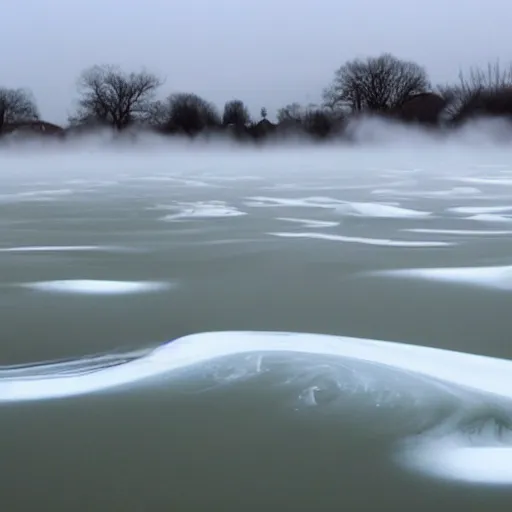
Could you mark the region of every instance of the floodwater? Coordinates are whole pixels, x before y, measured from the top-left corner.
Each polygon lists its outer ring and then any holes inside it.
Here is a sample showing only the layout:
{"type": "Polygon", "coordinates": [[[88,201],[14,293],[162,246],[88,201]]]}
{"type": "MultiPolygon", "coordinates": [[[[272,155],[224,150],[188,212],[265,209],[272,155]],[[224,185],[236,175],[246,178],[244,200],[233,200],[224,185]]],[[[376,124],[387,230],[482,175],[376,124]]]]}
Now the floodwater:
{"type": "Polygon", "coordinates": [[[244,151],[192,147],[179,149],[5,150],[0,155],[0,397],[1,509],[8,511],[288,511],[382,510],[449,511],[510,511],[512,494],[512,152],[493,147],[297,148],[244,151]]]}

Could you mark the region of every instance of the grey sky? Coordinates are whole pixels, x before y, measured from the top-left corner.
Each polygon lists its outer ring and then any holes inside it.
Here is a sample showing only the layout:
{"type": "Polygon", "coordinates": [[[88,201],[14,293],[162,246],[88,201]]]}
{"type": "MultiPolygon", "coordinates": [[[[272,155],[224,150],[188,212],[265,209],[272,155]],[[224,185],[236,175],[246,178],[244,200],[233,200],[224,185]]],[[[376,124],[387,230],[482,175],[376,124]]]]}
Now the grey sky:
{"type": "Polygon", "coordinates": [[[159,74],[166,79],[161,95],[180,91],[195,92],[221,106],[226,100],[237,98],[244,100],[255,116],[264,105],[272,116],[279,106],[296,101],[303,103],[318,101],[322,90],[330,81],[334,70],[348,59],[387,52],[425,65],[434,83],[456,79],[459,68],[485,64],[498,58],[504,64],[510,60],[510,19],[512,7],[507,0],[431,0],[421,3],[407,0],[72,0],[1,0],[1,17],[0,46],[3,50],[1,85],[11,87],[30,87],[36,96],[43,119],[63,124],[74,104],[76,78],[83,69],[94,64],[119,64],[128,71],[144,68],[159,74]]]}

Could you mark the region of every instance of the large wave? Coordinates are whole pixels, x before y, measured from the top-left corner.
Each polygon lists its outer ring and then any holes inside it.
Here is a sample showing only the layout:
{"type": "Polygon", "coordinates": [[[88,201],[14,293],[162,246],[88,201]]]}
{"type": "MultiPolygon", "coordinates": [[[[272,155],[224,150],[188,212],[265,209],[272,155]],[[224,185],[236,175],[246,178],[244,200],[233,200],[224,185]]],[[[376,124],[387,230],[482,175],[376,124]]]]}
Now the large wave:
{"type": "MultiPolygon", "coordinates": [[[[421,346],[375,340],[313,334],[278,332],[214,332],[189,335],[147,351],[97,356],[75,360],[0,368],[0,401],[10,403],[34,400],[45,400],[134,388],[143,385],[168,384],[173,378],[192,377],[208,373],[213,376],[215,385],[224,385],[265,374],[279,374],[281,384],[292,384],[297,391],[297,407],[340,407],[350,394],[350,401],[375,410],[400,405],[402,417],[415,415],[394,450],[396,460],[405,467],[438,477],[481,483],[512,484],[512,416],[509,407],[512,396],[512,362],[499,359],[421,346]]],[[[398,424],[398,415],[392,416],[398,424]]]]}

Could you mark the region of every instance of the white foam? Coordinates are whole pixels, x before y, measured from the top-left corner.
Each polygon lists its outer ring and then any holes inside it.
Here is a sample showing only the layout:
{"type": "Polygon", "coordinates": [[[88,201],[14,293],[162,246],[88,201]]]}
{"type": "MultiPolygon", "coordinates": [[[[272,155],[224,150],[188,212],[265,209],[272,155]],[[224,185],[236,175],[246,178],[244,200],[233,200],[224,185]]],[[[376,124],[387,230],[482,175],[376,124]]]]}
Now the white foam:
{"type": "Polygon", "coordinates": [[[482,207],[470,206],[456,207],[448,208],[448,211],[465,214],[481,214],[504,213],[512,210],[512,206],[508,205],[502,206],[486,206],[482,207]]]}
{"type": "MultiPolygon", "coordinates": [[[[0,370],[0,401],[8,402],[53,399],[133,387],[146,382],[162,382],[174,372],[186,369],[200,369],[207,363],[230,356],[257,355],[260,368],[262,356],[273,353],[311,354],[371,363],[431,379],[434,384],[444,383],[457,389],[483,393],[510,400],[512,396],[512,362],[494,358],[434,348],[369,339],[298,333],[246,332],[215,332],[190,335],[163,345],[142,356],[105,367],[99,366],[95,360],[37,366],[34,370],[13,368],[0,370]]],[[[405,449],[399,446],[397,457],[406,467],[418,469],[443,478],[452,478],[483,483],[507,483],[512,481],[512,451],[488,447],[474,449],[467,438],[454,444],[454,434],[446,433],[445,437],[434,438],[429,434],[414,436],[405,449]]],[[[300,396],[306,406],[314,406],[316,402],[314,386],[309,385],[300,396]]],[[[409,387],[409,379],[398,381],[409,387]]],[[[245,365],[245,356],[238,364],[245,365]]]]}
{"type": "Polygon", "coordinates": [[[431,212],[426,212],[398,207],[385,204],[366,202],[346,202],[345,204],[336,207],[337,213],[356,216],[379,218],[419,218],[431,216],[431,212]]]}
{"type": "Polygon", "coordinates": [[[490,266],[486,267],[463,267],[441,268],[423,268],[405,269],[377,272],[373,275],[419,279],[459,284],[463,284],[483,287],[504,290],[512,290],[512,266],[490,266]]]}
{"type": "MultiPolygon", "coordinates": [[[[483,192],[479,189],[474,187],[454,187],[454,188],[447,190],[432,191],[428,191],[424,193],[423,197],[448,197],[461,196],[478,195],[483,192]]],[[[420,192],[418,192],[418,196],[421,197],[420,192]]]]}
{"type": "Polygon", "coordinates": [[[448,242],[434,241],[403,241],[387,239],[381,239],[357,237],[353,237],[321,233],[308,232],[304,233],[284,232],[272,232],[267,234],[274,236],[288,238],[307,238],[350,243],[355,243],[378,246],[419,248],[436,247],[446,247],[454,244],[448,242]]]}
{"type": "Polygon", "coordinates": [[[415,228],[409,229],[403,229],[402,231],[418,233],[431,234],[439,234],[454,235],[469,236],[473,235],[478,236],[493,236],[508,235],[512,234],[512,231],[508,230],[468,230],[446,229],[415,228]]]}
{"type": "Polygon", "coordinates": [[[62,397],[99,391],[136,382],[223,357],[241,354],[283,352],[315,354],[372,362],[442,380],[452,384],[512,399],[512,362],[494,358],[414,345],[368,339],[314,334],[258,332],[218,332],[189,335],[159,347],[143,357],[124,364],[77,376],[50,377],[38,379],[0,379],[0,401],[33,400],[62,397]]]}
{"type": "Polygon", "coordinates": [[[187,187],[212,188],[221,188],[217,185],[213,184],[203,181],[195,179],[187,179],[174,176],[156,175],[158,176],[148,176],[127,178],[126,181],[139,182],[155,182],[172,183],[175,185],[179,185],[187,187]]]}
{"type": "Polygon", "coordinates": [[[97,280],[56,280],[54,281],[45,281],[29,283],[23,283],[19,285],[20,287],[43,292],[77,294],[110,295],[145,293],[164,290],[170,288],[173,284],[166,282],[135,282],[119,281],[97,280]]]}
{"type": "Polygon", "coordinates": [[[73,179],[65,181],[66,184],[75,185],[84,185],[92,187],[100,187],[118,185],[120,182],[113,180],[99,180],[77,179],[73,179]]]}
{"type": "Polygon", "coordinates": [[[205,202],[199,202],[177,203],[173,205],[160,205],[154,208],[157,209],[163,209],[180,210],[176,213],[165,216],[159,220],[168,221],[172,221],[186,219],[198,219],[215,218],[234,217],[246,215],[246,213],[222,201],[209,201],[205,202]]]}
{"type": "Polygon", "coordinates": [[[339,214],[350,216],[381,218],[412,218],[427,217],[431,215],[431,212],[427,212],[403,208],[388,204],[368,202],[357,202],[347,201],[321,196],[313,196],[301,198],[281,198],[261,196],[247,198],[246,206],[255,207],[295,207],[312,208],[333,209],[339,214]]]}
{"type": "Polygon", "coordinates": [[[103,246],[20,246],[16,247],[8,247],[0,248],[0,252],[57,252],[64,251],[68,252],[77,251],[94,251],[109,250],[110,248],[103,246]]]}
{"type": "Polygon", "coordinates": [[[471,187],[455,187],[447,190],[417,191],[393,189],[375,189],[370,193],[377,195],[385,195],[405,197],[434,198],[448,198],[463,196],[471,196],[480,195],[481,191],[477,188],[471,187]]]}
{"type": "MultiPolygon", "coordinates": [[[[469,195],[480,194],[482,193],[480,189],[473,187],[455,187],[446,193],[449,195],[469,195]]],[[[444,195],[444,192],[440,192],[440,194],[443,193],[444,195]]]]}
{"type": "Polygon", "coordinates": [[[295,207],[312,208],[333,209],[342,204],[345,202],[333,198],[321,196],[312,196],[300,198],[282,198],[262,196],[247,197],[246,200],[245,205],[252,207],[295,207]]]}
{"type": "Polygon", "coordinates": [[[24,201],[48,201],[52,200],[56,197],[68,195],[72,194],[74,191],[71,189],[52,189],[50,190],[40,190],[20,192],[13,193],[7,194],[0,194],[0,203],[4,202],[4,203],[24,201]]]}
{"type": "Polygon", "coordinates": [[[414,449],[398,456],[406,466],[426,473],[436,477],[470,483],[502,485],[510,485],[512,481],[512,446],[466,446],[453,443],[450,439],[434,442],[426,442],[420,444],[414,449]]]}
{"type": "Polygon", "coordinates": [[[233,182],[237,183],[243,181],[258,182],[262,180],[262,177],[258,176],[250,175],[243,176],[238,174],[234,176],[224,175],[224,176],[216,174],[206,175],[204,177],[211,181],[215,181],[226,182],[228,183],[233,182]]]}
{"type": "Polygon", "coordinates": [[[458,178],[448,178],[446,179],[454,180],[467,183],[488,185],[512,186],[512,179],[508,178],[494,177],[483,178],[471,177],[462,177],[458,178]]]}
{"type": "Polygon", "coordinates": [[[293,218],[283,217],[279,217],[277,220],[294,223],[302,224],[302,227],[307,228],[312,228],[333,227],[338,226],[340,222],[330,221],[324,221],[308,219],[293,218]]]}
{"type": "Polygon", "coordinates": [[[512,217],[493,214],[480,214],[468,217],[467,216],[467,220],[479,221],[480,222],[503,223],[508,223],[512,222],[512,217]]]}
{"type": "Polygon", "coordinates": [[[375,185],[364,185],[344,184],[337,182],[333,182],[328,184],[302,183],[278,184],[270,186],[261,187],[261,190],[265,190],[277,192],[282,191],[297,191],[301,192],[306,191],[313,191],[317,192],[338,190],[342,191],[361,190],[371,190],[375,185]]]}

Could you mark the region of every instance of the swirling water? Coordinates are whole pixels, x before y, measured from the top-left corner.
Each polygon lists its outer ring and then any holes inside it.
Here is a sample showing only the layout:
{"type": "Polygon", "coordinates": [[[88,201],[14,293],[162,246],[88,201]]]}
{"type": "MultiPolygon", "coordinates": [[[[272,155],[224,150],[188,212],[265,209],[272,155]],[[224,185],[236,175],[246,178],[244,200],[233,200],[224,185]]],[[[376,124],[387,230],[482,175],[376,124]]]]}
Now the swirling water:
{"type": "Polygon", "coordinates": [[[2,328],[0,382],[1,446],[3,466],[0,500],[5,510],[378,510],[392,507],[397,510],[509,510],[512,495],[512,350],[510,345],[512,270],[512,158],[502,149],[449,148],[441,149],[290,149],[255,152],[142,150],[132,151],[8,153],[0,155],[2,193],[0,197],[0,317],[2,328]]]}

